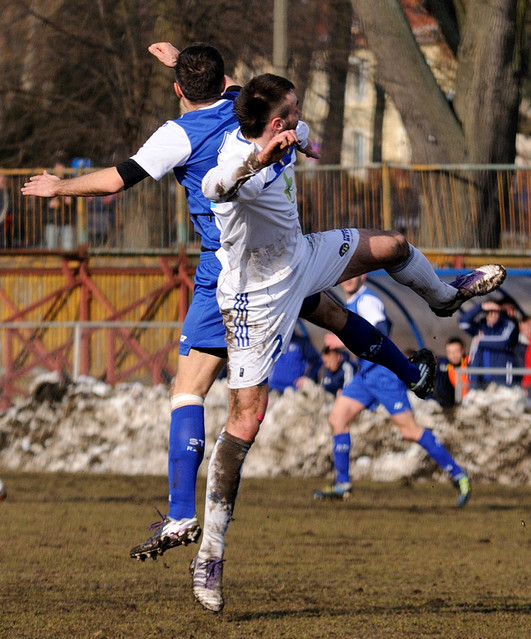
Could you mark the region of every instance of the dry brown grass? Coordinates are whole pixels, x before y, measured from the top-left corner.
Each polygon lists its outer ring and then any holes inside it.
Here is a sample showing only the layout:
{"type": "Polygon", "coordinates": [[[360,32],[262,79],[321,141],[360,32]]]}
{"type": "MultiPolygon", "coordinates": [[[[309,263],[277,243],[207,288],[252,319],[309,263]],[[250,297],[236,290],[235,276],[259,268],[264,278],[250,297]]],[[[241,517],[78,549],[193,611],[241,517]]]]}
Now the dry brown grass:
{"type": "Polygon", "coordinates": [[[449,485],[358,484],[350,502],[325,503],[312,500],[311,491],[320,480],[244,480],[234,520],[228,536],[224,579],[226,606],[222,615],[207,613],[193,601],[187,567],[198,546],[169,551],[159,561],[136,562],[128,558],[128,549],[146,537],[145,527],[156,514],[152,507],[166,504],[166,480],[162,477],[139,477],[3,473],[9,499],[0,504],[0,638],[66,638],[262,638],[266,639],[369,638],[515,639],[531,635],[531,487],[474,486],[473,499],[462,512],[454,508],[455,496],[449,485]]]}

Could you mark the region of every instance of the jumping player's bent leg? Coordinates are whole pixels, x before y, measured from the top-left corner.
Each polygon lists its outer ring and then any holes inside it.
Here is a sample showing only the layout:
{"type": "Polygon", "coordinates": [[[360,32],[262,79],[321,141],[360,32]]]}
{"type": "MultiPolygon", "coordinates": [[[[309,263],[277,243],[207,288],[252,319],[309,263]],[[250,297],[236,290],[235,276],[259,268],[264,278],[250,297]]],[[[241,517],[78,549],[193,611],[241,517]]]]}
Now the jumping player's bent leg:
{"type": "Polygon", "coordinates": [[[440,316],[451,316],[465,301],[475,296],[486,295],[500,286],[506,278],[506,272],[502,265],[491,264],[483,266],[457,278],[450,284],[444,282],[439,279],[426,257],[399,233],[394,231],[383,231],[367,229],[359,229],[359,241],[356,250],[340,280],[343,281],[379,268],[384,268],[394,280],[410,288],[426,301],[434,313],[440,316]]]}

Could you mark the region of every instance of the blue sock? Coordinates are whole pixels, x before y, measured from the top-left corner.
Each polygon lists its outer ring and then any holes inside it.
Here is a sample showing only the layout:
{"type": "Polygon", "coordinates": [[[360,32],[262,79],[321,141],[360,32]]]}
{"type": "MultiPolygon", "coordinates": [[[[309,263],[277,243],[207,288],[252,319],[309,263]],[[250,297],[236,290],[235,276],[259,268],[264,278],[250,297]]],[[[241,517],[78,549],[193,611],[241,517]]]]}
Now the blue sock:
{"type": "Polygon", "coordinates": [[[204,417],[204,407],[199,405],[185,405],[172,410],[169,443],[168,470],[169,494],[169,516],[175,519],[189,518],[195,515],[195,496],[196,482],[198,470],[204,455],[205,440],[204,417]]]}
{"type": "Polygon", "coordinates": [[[424,448],[429,456],[445,471],[449,473],[452,479],[453,479],[464,473],[462,469],[455,461],[447,450],[433,433],[429,430],[425,429],[417,443],[424,448]]]}
{"type": "Polygon", "coordinates": [[[418,382],[420,378],[418,367],[411,363],[392,341],[359,315],[349,312],[346,325],[337,335],[349,350],[359,357],[384,366],[396,374],[398,378],[408,385],[418,382]]]}
{"type": "Polygon", "coordinates": [[[349,459],[351,444],[351,438],[350,433],[344,433],[333,436],[333,449],[334,465],[336,473],[336,483],[346,483],[350,482],[349,471],[349,459]]]}

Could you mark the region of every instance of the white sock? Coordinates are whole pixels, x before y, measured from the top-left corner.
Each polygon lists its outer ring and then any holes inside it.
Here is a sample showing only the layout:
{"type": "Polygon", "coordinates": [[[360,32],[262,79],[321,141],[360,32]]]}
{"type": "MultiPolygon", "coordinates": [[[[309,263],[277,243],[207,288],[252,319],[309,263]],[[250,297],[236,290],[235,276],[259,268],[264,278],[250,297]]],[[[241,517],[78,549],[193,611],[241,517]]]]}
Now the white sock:
{"type": "Polygon", "coordinates": [[[437,307],[442,307],[455,299],[457,289],[439,279],[428,260],[423,253],[410,244],[410,254],[407,260],[402,264],[390,269],[386,269],[390,276],[396,281],[410,288],[426,301],[430,306],[437,307]]]}

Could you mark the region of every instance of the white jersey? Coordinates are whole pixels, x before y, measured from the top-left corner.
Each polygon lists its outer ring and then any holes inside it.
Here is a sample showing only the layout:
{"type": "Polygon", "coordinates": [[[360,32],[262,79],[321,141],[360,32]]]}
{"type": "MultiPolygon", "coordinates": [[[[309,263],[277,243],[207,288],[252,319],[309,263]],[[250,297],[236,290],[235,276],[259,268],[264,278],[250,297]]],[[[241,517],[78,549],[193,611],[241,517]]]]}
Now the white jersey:
{"type": "MultiPolygon", "coordinates": [[[[240,293],[258,290],[279,282],[288,277],[301,259],[304,240],[299,221],[294,169],[296,158],[296,149],[289,149],[281,161],[257,171],[252,170],[248,163],[249,156],[262,150],[259,146],[244,139],[239,128],[226,137],[218,158],[218,165],[209,171],[203,180],[203,194],[214,203],[212,206],[221,235],[221,249],[216,253],[223,267],[219,285],[240,293]],[[252,176],[240,186],[232,201],[227,201],[239,180],[248,175],[252,176]]],[[[300,147],[304,148],[308,143],[308,126],[300,121],[297,132],[300,147]]]]}

